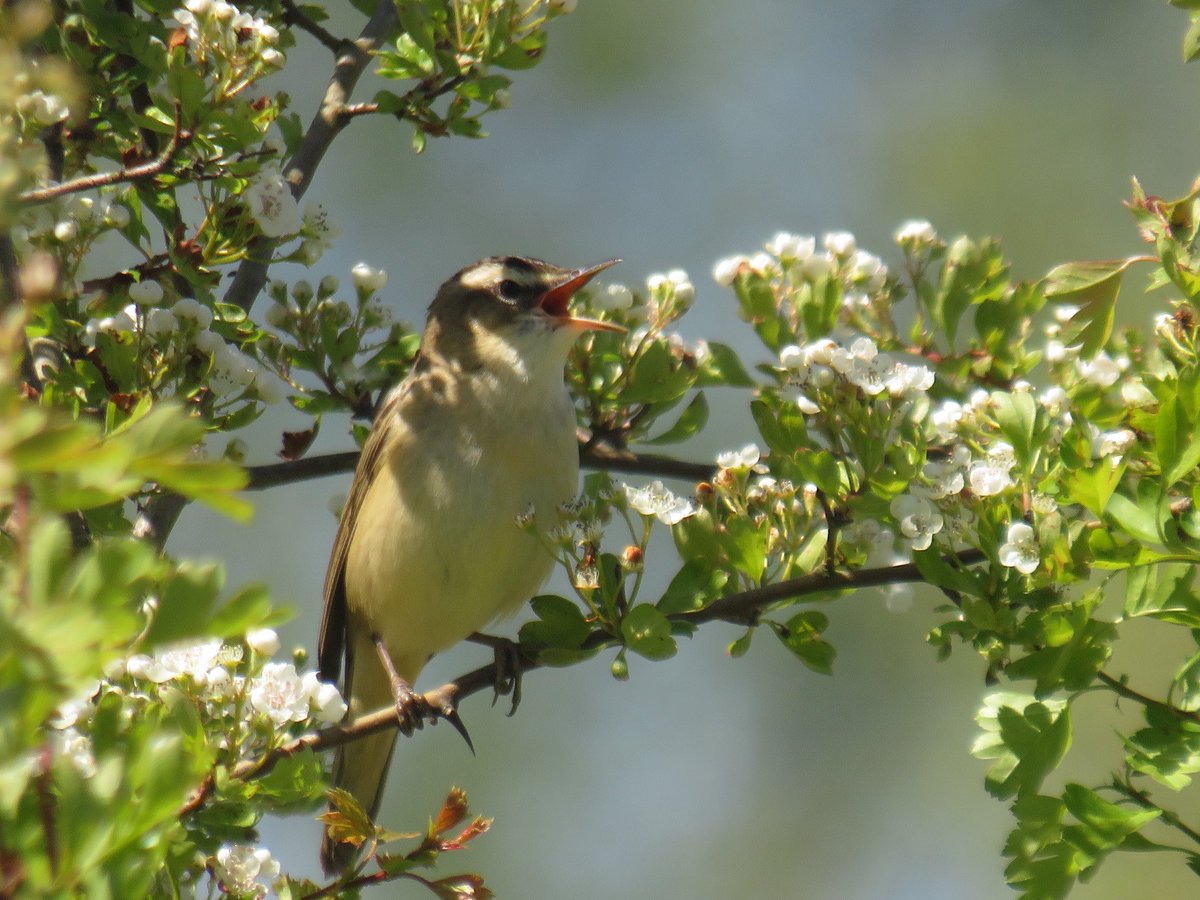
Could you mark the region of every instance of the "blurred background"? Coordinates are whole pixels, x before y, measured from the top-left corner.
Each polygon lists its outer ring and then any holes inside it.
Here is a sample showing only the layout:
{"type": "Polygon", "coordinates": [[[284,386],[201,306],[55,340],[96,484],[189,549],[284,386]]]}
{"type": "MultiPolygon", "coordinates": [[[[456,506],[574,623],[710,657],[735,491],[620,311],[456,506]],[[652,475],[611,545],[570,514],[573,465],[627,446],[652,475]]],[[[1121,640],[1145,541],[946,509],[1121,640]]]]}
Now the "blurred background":
{"type": "MultiPolygon", "coordinates": [[[[577,12],[553,23],[544,63],[515,77],[511,109],[486,118],[487,141],[433,141],[419,158],[393,121],[359,121],[336,142],[309,195],[327,205],[343,236],[309,277],[338,274],[349,294],[349,268],[360,259],[389,271],[385,295],[399,317],[418,323],[439,282],[484,254],[524,253],[569,266],[623,256],[611,278],[638,285],[652,272],[685,267],[698,287],[697,305],[681,326],[686,338],[719,337],[757,361],[764,357],[709,274],[717,257],[756,250],[780,228],[804,234],[846,228],[893,265],[899,258],[890,236],[905,218],[929,218],[941,235],[1000,236],[1020,278],[1035,278],[1060,261],[1140,253],[1132,219],[1121,205],[1135,174],[1151,194],[1182,195],[1200,169],[1197,134],[1200,70],[1180,62],[1187,14],[1150,0],[844,0],[835,4],[805,0],[581,0],[577,12]]],[[[982,788],[986,764],[969,756],[975,710],[985,690],[980,662],[964,649],[940,665],[923,641],[938,598],[923,593],[892,611],[880,591],[864,591],[827,607],[838,655],[832,679],[809,672],[763,630],[746,658],[731,661],[723,650],[738,630],[710,626],[663,665],[630,659],[631,681],[617,684],[608,673],[611,652],[575,669],[531,673],[515,719],[476,696],[463,706],[479,755],[443,726],[402,743],[395,757],[382,822],[401,830],[421,829],[452,784],[467,789],[474,810],[496,817],[495,831],[444,861],[444,873],[478,870],[501,898],[787,897],[792,898],[1006,898],[1000,849],[1013,820],[982,788]]],[[[343,475],[254,496],[257,518],[244,528],[192,507],[172,538],[172,552],[227,560],[232,584],[264,580],[297,615],[282,631],[285,645],[315,646],[322,576],[336,524],[327,504],[349,488],[343,475]]],[[[1196,881],[1178,856],[1131,855],[1110,860],[1078,898],[1196,897],[1196,881]]],[[[1106,700],[1080,707],[1081,728],[1064,770],[1068,779],[1100,779],[1121,760],[1106,700]]],[[[266,821],[261,838],[289,871],[316,876],[317,823],[302,815],[266,821]]],[[[743,393],[719,392],[710,433],[679,452],[698,461],[752,439],[743,393]]],[[[328,77],[329,55],[302,36],[283,84],[307,122],[328,77]]],[[[1171,663],[1151,625],[1113,665],[1153,692],[1163,685],[1171,663]]],[[[303,418],[279,409],[251,430],[252,462],[271,462],[281,428],[302,427],[303,418]]],[[[422,683],[427,688],[489,659],[478,647],[460,647],[428,667],[422,683]]],[[[1125,320],[1146,326],[1164,298],[1142,296],[1135,276],[1122,299],[1125,320]]],[[[345,421],[328,419],[313,452],[348,449],[345,421]]],[[[360,18],[335,4],[334,32],[357,33],[360,18]]],[[[672,549],[664,540],[656,588],[670,575],[672,549]]],[[[425,896],[402,883],[380,890],[379,896],[425,896]]]]}

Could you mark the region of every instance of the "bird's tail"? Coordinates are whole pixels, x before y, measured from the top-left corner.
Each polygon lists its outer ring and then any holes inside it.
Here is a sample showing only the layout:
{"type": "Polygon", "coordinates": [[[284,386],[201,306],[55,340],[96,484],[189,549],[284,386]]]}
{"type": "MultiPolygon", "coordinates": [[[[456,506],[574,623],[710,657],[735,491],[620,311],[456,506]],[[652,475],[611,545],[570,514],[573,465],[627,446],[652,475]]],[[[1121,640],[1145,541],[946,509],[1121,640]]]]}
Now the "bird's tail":
{"type": "MultiPolygon", "coordinates": [[[[389,729],[341,746],[337,753],[331,787],[348,791],[373,820],[378,812],[397,735],[395,729],[389,729]]],[[[347,669],[345,693],[348,699],[348,721],[394,702],[390,682],[379,661],[373,644],[368,639],[355,642],[347,669]]],[[[358,850],[352,843],[335,841],[328,826],[323,833],[320,851],[321,865],[327,874],[344,871],[354,859],[358,850]]],[[[402,677],[416,675],[398,667],[402,677]]]]}

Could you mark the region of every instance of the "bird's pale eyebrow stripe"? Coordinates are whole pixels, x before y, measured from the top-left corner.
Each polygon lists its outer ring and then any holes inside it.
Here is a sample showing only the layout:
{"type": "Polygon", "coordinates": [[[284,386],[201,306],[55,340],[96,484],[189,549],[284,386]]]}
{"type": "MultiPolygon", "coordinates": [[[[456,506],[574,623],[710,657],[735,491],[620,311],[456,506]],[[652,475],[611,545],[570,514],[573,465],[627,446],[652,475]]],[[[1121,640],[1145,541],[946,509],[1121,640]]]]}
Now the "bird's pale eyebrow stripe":
{"type": "Polygon", "coordinates": [[[469,289],[489,289],[505,279],[514,281],[525,287],[541,287],[544,281],[543,277],[525,261],[518,258],[511,258],[502,260],[488,260],[461,273],[460,284],[469,289]]]}

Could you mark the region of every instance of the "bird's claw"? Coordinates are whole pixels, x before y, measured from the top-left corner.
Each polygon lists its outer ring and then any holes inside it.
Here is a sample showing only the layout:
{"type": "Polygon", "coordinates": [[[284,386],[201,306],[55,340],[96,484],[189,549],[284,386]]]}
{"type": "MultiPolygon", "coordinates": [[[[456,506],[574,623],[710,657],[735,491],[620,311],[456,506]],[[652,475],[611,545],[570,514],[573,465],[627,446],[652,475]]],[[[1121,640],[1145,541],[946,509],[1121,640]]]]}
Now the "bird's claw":
{"type": "Polygon", "coordinates": [[[523,659],[519,643],[503,637],[474,633],[467,640],[492,648],[494,656],[494,672],[492,705],[495,706],[500,696],[513,696],[508,716],[514,715],[522,699],[522,676],[524,669],[523,659]]]}

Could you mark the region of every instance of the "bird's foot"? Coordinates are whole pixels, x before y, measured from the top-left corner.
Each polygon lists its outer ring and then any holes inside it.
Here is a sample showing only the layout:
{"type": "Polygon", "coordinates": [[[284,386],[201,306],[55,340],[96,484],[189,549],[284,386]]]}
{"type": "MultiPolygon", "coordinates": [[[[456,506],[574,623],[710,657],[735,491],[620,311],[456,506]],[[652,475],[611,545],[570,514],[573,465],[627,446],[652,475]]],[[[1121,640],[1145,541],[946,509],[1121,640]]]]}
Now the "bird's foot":
{"type": "Polygon", "coordinates": [[[508,716],[514,715],[522,699],[522,676],[524,669],[524,662],[519,644],[507,638],[479,633],[477,632],[469,636],[466,640],[492,648],[494,656],[493,707],[501,695],[507,696],[511,694],[512,700],[508,716]]]}
{"type": "Polygon", "coordinates": [[[423,695],[416,693],[408,682],[399,675],[383,640],[378,634],[373,634],[372,638],[382,665],[389,679],[398,719],[398,729],[407,736],[411,736],[415,730],[421,729],[426,721],[435,724],[439,718],[447,720],[463,738],[474,754],[473,744],[453,702],[456,689],[455,685],[448,685],[423,695]]]}

